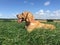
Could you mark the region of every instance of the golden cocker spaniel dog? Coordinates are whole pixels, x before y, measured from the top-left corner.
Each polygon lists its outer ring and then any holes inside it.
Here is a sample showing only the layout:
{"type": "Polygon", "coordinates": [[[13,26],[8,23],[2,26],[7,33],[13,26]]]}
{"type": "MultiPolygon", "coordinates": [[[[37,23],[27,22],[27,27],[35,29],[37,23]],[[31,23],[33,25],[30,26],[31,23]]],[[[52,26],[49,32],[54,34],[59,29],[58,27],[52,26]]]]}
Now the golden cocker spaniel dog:
{"type": "Polygon", "coordinates": [[[20,14],[17,15],[18,21],[18,22],[22,23],[20,22],[25,21],[26,23],[25,29],[26,28],[28,32],[30,32],[37,28],[50,29],[52,30],[55,29],[55,26],[51,24],[47,24],[41,23],[38,21],[34,19],[33,15],[29,12],[22,12],[24,13],[20,14]]]}

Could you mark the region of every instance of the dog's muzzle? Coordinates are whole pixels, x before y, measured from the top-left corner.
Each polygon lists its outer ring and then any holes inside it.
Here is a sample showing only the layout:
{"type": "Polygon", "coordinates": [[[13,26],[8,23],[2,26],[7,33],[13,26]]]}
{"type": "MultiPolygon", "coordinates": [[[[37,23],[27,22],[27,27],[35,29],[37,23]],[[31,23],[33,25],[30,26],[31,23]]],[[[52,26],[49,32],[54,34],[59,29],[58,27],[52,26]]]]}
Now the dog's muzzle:
{"type": "Polygon", "coordinates": [[[18,23],[20,23],[26,20],[23,18],[19,18],[18,21],[18,23]]]}

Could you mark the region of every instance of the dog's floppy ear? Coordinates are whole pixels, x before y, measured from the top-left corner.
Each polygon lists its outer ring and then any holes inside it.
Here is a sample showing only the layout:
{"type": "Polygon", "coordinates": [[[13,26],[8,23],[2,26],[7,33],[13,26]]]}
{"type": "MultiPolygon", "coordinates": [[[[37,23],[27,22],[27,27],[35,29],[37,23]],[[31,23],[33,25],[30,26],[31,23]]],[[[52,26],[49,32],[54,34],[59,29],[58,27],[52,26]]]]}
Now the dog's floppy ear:
{"type": "Polygon", "coordinates": [[[25,20],[30,21],[34,19],[33,15],[29,12],[28,11],[27,16],[26,18],[28,19],[25,20]]]}

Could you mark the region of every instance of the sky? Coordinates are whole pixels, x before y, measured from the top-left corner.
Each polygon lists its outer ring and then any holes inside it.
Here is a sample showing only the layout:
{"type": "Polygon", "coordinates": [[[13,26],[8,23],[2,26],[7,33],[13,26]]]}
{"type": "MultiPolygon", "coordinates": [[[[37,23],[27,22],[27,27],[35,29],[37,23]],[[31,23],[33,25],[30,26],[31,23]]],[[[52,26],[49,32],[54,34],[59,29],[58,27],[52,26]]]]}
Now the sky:
{"type": "Polygon", "coordinates": [[[0,18],[17,18],[16,15],[19,14],[20,14],[25,11],[30,12],[32,13],[36,20],[37,19],[60,19],[60,0],[0,0],[0,18]]]}

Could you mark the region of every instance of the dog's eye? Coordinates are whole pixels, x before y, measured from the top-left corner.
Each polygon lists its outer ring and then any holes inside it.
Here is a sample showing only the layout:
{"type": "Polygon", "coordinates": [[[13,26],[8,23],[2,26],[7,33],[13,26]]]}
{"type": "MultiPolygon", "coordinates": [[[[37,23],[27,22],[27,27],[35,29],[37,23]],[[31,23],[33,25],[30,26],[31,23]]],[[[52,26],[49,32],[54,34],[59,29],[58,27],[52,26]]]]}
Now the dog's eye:
{"type": "Polygon", "coordinates": [[[22,14],[23,16],[23,13],[22,14]]]}

